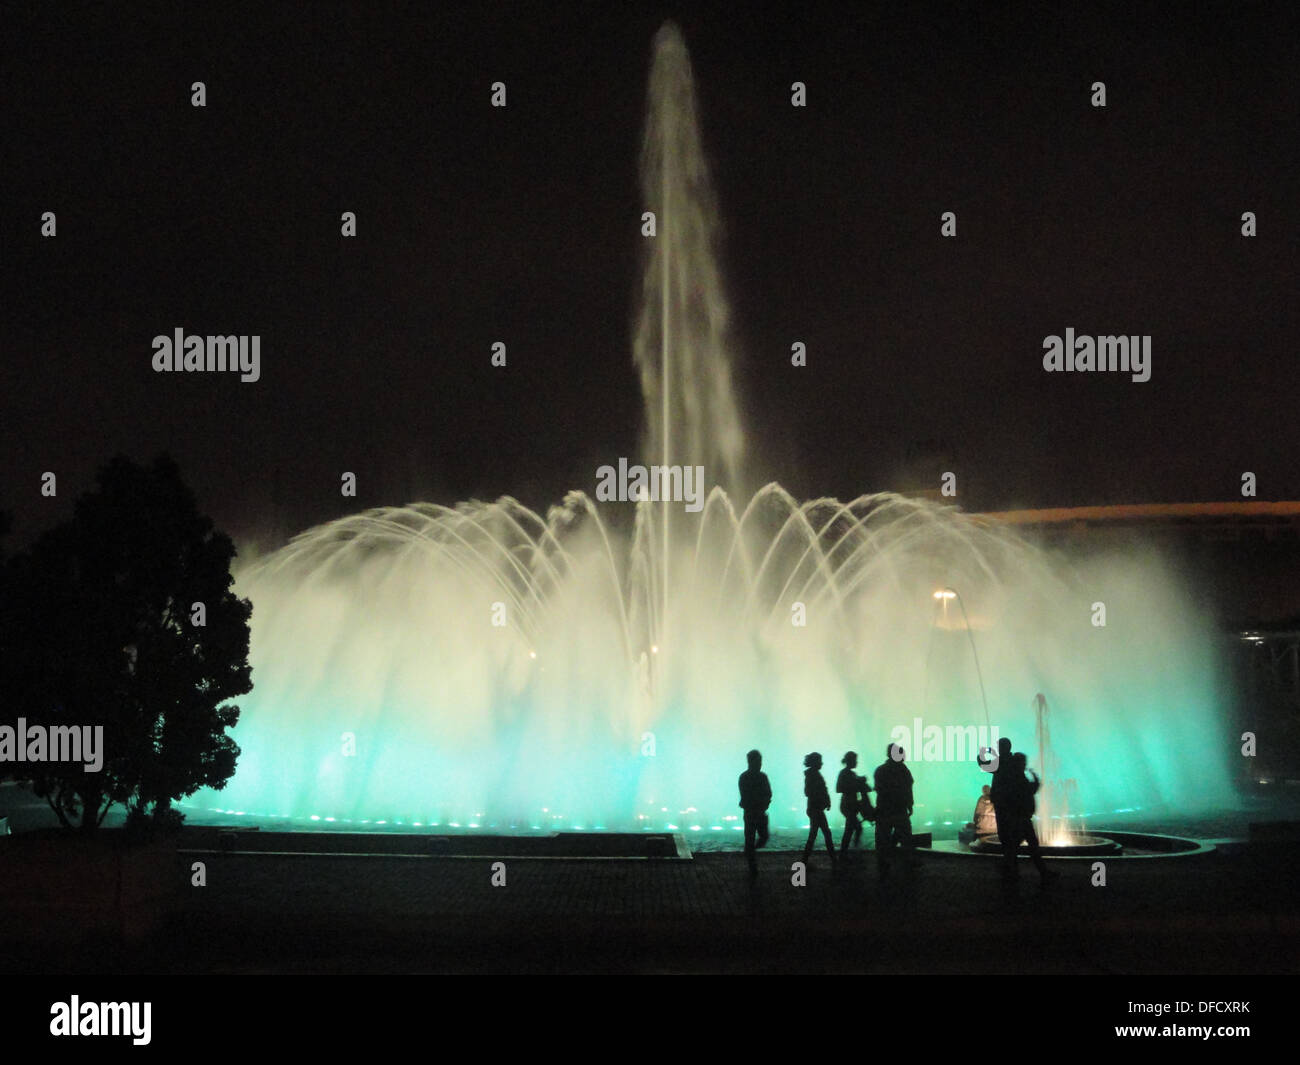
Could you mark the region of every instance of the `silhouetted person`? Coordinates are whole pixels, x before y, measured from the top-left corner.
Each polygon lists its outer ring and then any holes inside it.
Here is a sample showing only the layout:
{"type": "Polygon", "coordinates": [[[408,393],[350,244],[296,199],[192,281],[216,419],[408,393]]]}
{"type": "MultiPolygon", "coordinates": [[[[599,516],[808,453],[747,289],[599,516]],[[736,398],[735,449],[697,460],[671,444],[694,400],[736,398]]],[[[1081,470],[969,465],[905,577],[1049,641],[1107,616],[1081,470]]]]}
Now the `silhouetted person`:
{"type": "MultiPolygon", "coordinates": [[[[1012,744],[1008,738],[1003,737],[998,740],[998,752],[996,756],[996,764],[992,770],[991,800],[996,807],[996,797],[998,781],[1005,778],[1012,770],[1012,744]]],[[[981,751],[977,756],[977,762],[982,768],[988,766],[994,762],[994,758],[985,759],[981,751]]]]}
{"type": "Polygon", "coordinates": [[[874,775],[876,795],[875,843],[879,870],[882,878],[888,876],[892,857],[892,849],[897,842],[905,851],[910,849],[912,840],[910,820],[913,810],[913,777],[904,763],[905,751],[900,745],[892,743],[887,746],[887,760],[876,768],[874,775]]]}
{"type": "Polygon", "coordinates": [[[985,759],[981,751],[977,756],[977,763],[988,773],[987,767],[992,765],[991,782],[989,786],[989,797],[995,817],[995,827],[1001,840],[1001,832],[998,826],[999,794],[1014,771],[1011,741],[1005,737],[998,739],[997,755],[993,758],[985,759]]]}
{"type": "Polygon", "coordinates": [[[1035,796],[1040,786],[1039,778],[1031,771],[1026,774],[1026,755],[1018,752],[999,765],[999,772],[1006,768],[1001,780],[995,778],[992,793],[998,835],[1003,855],[1003,876],[1008,883],[1014,883],[1018,877],[1017,853],[1020,842],[1025,841],[1031,858],[1039,872],[1041,885],[1045,886],[1059,875],[1047,868],[1042,856],[1032,818],[1036,804],[1035,796]]]}
{"type": "Polygon", "coordinates": [[[859,814],[861,821],[855,832],[855,841],[860,844],[863,831],[863,823],[869,823],[874,824],[876,820],[876,812],[869,794],[873,789],[868,782],[866,776],[860,775],[858,779],[859,785],[859,814]]]}
{"type": "Polygon", "coordinates": [[[768,840],[768,809],[772,796],[768,777],[761,771],[762,757],[758,750],[751,750],[747,755],[748,769],[739,776],[740,805],[743,811],[745,853],[749,868],[751,879],[757,876],[756,848],[764,847],[768,840]]]}
{"type": "Polygon", "coordinates": [[[807,800],[806,811],[810,820],[810,830],[803,857],[805,865],[809,862],[816,840],[816,836],[819,829],[823,834],[826,846],[833,868],[836,864],[836,853],[834,848],[832,835],[825,814],[832,807],[826,783],[820,771],[823,763],[820,753],[812,752],[804,758],[805,772],[805,785],[804,789],[807,800]]]}
{"type": "Polygon", "coordinates": [[[868,808],[871,802],[865,795],[870,790],[866,785],[865,780],[855,772],[858,759],[856,752],[848,751],[842,760],[844,767],[838,775],[836,789],[841,796],[840,803],[840,811],[845,818],[845,826],[841,844],[841,854],[847,854],[851,837],[860,842],[862,831],[862,823],[864,811],[864,800],[868,808]],[[859,799],[859,793],[864,797],[859,799]]]}
{"type": "MultiPolygon", "coordinates": [[[[990,797],[994,810],[997,835],[1004,855],[1003,876],[1009,879],[1016,876],[1015,857],[1020,837],[1016,835],[1016,842],[1008,844],[1009,837],[1019,831],[1021,818],[1018,810],[1024,803],[1026,789],[1023,782],[1017,783],[1014,779],[1015,767],[1009,738],[1003,737],[998,740],[997,763],[993,770],[990,797]]],[[[982,766],[990,763],[982,759],[978,759],[982,766]]]]}

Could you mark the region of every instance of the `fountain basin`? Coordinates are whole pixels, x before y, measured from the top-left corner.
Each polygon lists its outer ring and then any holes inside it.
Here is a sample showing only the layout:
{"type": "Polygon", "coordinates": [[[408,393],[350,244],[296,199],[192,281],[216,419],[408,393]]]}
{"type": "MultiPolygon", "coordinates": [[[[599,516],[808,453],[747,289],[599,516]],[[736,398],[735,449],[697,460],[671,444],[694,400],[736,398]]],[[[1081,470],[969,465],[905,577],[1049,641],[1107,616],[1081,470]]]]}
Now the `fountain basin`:
{"type": "MultiPolygon", "coordinates": [[[[1193,857],[1214,853],[1216,842],[1154,833],[1092,829],[1088,833],[1076,835],[1075,839],[1084,841],[1080,847],[1041,847],[1044,858],[1054,860],[1094,860],[1099,857],[1118,860],[1193,857]]],[[[936,841],[932,847],[918,850],[918,854],[933,854],[949,856],[996,858],[1001,856],[1000,845],[993,836],[969,844],[954,840],[936,841]]],[[[1027,848],[1022,843],[1017,855],[1028,856],[1027,848]]]]}
{"type": "MultiPolygon", "coordinates": [[[[1051,844],[1044,843],[1040,844],[1043,857],[1090,857],[1117,854],[1122,852],[1122,844],[1115,840],[1104,836],[1089,834],[1073,834],[1068,841],[1051,844]]],[[[969,845],[972,850],[1002,854],[1002,843],[997,835],[977,839],[969,845]]],[[[1022,842],[1018,849],[1018,855],[1027,855],[1029,851],[1027,845],[1022,842]]]]}

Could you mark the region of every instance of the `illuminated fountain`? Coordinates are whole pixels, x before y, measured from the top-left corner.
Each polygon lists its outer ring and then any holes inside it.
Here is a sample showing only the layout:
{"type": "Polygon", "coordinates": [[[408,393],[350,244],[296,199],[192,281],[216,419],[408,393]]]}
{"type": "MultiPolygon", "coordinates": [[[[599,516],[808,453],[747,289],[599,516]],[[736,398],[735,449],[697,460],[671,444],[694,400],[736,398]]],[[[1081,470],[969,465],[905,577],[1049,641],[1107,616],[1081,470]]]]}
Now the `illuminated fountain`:
{"type": "Polygon", "coordinates": [[[1210,633],[1157,558],[1135,556],[1070,564],[989,521],[890,493],[799,502],[776,484],[745,493],[746,449],[733,389],[727,306],[713,249],[717,214],[700,139],[689,59],[676,28],[667,25],[656,37],[642,171],[645,210],[656,213],[633,352],[645,400],[644,463],[704,466],[711,488],[699,513],[665,502],[596,503],[587,491],[573,491],[543,516],[509,498],[448,507],[427,503],[373,510],[316,527],[237,573],[237,592],[252,599],[253,692],[241,702],[239,769],[225,790],[200,794],[191,807],[254,816],[404,828],[739,830],[736,782],[750,747],[762,749],[774,792],[773,827],[803,826],[802,755],[820,749],[831,767],[848,748],[862,752],[864,770],[883,760],[893,729],[918,727],[925,741],[907,753],[917,784],[916,827],[964,822],[986,777],[974,767],[974,726],[990,723],[1014,738],[1033,730],[1023,693],[1048,690],[1062,712],[1054,723],[1060,774],[1073,778],[1093,813],[1154,804],[1211,805],[1228,797],[1225,745],[1206,741],[1221,730],[1210,633]],[[934,588],[961,588],[962,611],[937,620],[934,588]],[[1090,603],[1107,602],[1107,627],[1090,624],[1090,603]]]}

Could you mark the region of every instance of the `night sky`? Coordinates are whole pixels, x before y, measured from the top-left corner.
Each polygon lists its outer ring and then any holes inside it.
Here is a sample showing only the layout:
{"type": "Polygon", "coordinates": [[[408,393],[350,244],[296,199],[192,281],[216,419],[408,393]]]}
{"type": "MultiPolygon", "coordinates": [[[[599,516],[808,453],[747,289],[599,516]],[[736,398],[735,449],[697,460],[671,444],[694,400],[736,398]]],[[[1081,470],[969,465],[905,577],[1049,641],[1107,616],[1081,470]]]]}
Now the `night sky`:
{"type": "Polygon", "coordinates": [[[597,466],[636,454],[642,407],[630,344],[642,247],[638,167],[652,35],[666,16],[678,19],[693,59],[705,142],[726,232],[722,247],[755,483],[777,476],[800,498],[893,488],[910,444],[946,440],[964,508],[1240,499],[1241,472],[1257,473],[1260,499],[1300,499],[1296,352],[1300,17],[1297,5],[947,5],[718,6],[359,4],[52,5],[6,4],[0,34],[3,274],[0,291],[0,509],[14,513],[17,542],[60,520],[111,455],[173,453],[205,512],[236,537],[283,535],[364,506],[512,495],[542,509],[574,487],[594,491],[597,466]],[[1043,372],[1043,338],[1070,327],[1082,334],[1151,334],[1152,377],[1043,372]],[[261,335],[261,376],[154,373],[152,338],[181,327],[192,333],[261,335]],[[59,474],[57,499],[39,496],[44,470],[59,474]],[[339,495],[343,470],[358,474],[358,498],[339,495]],[[357,212],[357,238],[340,236],[341,212],[357,212]],[[506,82],[508,107],[490,107],[491,82],[506,82]],[[957,238],[940,236],[940,214],[957,212],[957,238]],[[792,81],[806,82],[808,107],[790,106],[792,81]],[[489,365],[495,340],[508,344],[508,367],[489,365]],[[57,213],[57,237],[41,237],[41,212],[57,213]],[[807,343],[808,366],[791,367],[790,345],[807,343]],[[1090,106],[1092,82],[1106,82],[1107,107],[1090,106]],[[191,107],[191,82],[206,83],[207,107],[191,107]],[[1256,213],[1258,237],[1241,236],[1243,211],[1256,213]]]}

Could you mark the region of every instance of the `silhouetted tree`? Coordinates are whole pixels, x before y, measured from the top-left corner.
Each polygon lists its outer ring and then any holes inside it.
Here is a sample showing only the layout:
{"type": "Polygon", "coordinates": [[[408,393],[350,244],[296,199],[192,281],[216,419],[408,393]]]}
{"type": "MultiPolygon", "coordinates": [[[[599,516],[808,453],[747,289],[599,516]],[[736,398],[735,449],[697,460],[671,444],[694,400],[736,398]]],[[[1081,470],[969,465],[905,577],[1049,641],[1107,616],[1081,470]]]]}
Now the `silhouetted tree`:
{"type": "Polygon", "coordinates": [[[248,661],[250,604],[231,592],[233,543],[200,513],[173,460],[163,455],[145,468],[119,456],[98,473],[97,489],[78,500],[73,519],[49,531],[4,566],[4,605],[0,612],[0,633],[5,659],[2,684],[8,708],[17,708],[31,724],[104,725],[104,766],[99,773],[86,773],[81,763],[9,763],[9,774],[29,777],[64,825],[94,831],[113,803],[126,803],[131,819],[174,820],[169,804],[205,786],[220,787],[233,774],[239,749],[225,731],[238,720],[238,708],[227,701],[252,689],[248,661]]]}

